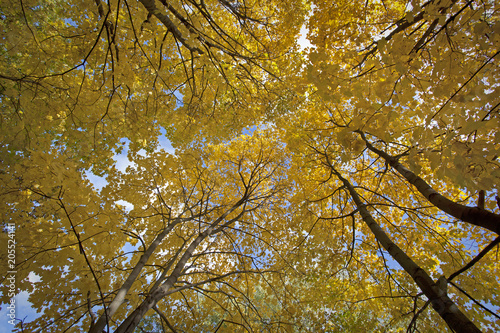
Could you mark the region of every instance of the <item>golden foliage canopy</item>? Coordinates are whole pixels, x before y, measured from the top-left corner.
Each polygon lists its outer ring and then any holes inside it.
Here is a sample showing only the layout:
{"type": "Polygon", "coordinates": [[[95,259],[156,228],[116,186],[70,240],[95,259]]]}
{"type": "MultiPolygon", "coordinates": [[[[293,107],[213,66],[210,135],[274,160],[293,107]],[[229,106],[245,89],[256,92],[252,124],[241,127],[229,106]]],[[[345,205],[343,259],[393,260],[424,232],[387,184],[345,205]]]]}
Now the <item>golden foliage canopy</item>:
{"type": "MultiPolygon", "coordinates": [[[[15,274],[16,290],[28,292],[31,304],[41,315],[27,323],[18,312],[17,328],[35,332],[127,332],[154,327],[161,331],[248,332],[445,331],[448,327],[457,332],[499,331],[500,269],[498,262],[500,151],[499,81],[500,9],[497,1],[433,0],[429,1],[175,0],[70,0],[3,0],[0,9],[0,208],[2,215],[2,281],[15,274]],[[297,42],[304,28],[312,46],[304,49],[297,42]],[[11,259],[7,244],[15,237],[15,260],[11,259]],[[121,169],[116,159],[125,158],[129,166],[121,169]]],[[[4,283],[1,302],[10,303],[9,287],[4,283]]]]}

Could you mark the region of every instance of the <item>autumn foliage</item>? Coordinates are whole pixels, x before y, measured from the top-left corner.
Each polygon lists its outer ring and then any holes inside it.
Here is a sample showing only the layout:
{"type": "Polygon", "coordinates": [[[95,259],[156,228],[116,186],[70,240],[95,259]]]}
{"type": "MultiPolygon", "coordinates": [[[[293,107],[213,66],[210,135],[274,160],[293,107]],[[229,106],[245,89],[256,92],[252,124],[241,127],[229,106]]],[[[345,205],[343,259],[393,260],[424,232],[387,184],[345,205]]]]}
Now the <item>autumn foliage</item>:
{"type": "Polygon", "coordinates": [[[0,7],[0,175],[1,245],[9,242],[8,226],[15,225],[16,256],[14,269],[7,267],[7,245],[0,249],[3,304],[10,302],[6,278],[16,270],[16,289],[27,292],[40,317],[27,323],[18,312],[17,330],[27,332],[130,332],[154,330],[164,332],[478,332],[500,331],[500,265],[498,260],[500,225],[500,107],[500,5],[495,1],[435,0],[428,1],[122,0],[26,0],[15,2],[4,0],[0,7]],[[302,30],[312,45],[305,48],[298,42],[302,30]],[[119,166],[116,158],[126,156],[128,167],[119,166]]]}

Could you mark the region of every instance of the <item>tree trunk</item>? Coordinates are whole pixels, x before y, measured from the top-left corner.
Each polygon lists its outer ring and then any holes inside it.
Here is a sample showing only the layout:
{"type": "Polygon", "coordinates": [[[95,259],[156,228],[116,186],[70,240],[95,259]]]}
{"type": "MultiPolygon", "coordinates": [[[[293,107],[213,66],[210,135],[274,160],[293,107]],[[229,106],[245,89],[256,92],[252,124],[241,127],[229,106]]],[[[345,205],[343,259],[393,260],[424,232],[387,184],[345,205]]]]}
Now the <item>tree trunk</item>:
{"type": "Polygon", "coordinates": [[[476,333],[481,332],[458,308],[448,296],[446,292],[446,288],[441,288],[438,283],[433,281],[429,275],[419,266],[402,250],[393,242],[373,218],[350,182],[341,176],[330,164],[334,174],[341,180],[349,192],[357,207],[364,221],[370,229],[377,240],[402,267],[408,273],[431,302],[434,309],[453,330],[457,332],[468,333],[476,333]]]}

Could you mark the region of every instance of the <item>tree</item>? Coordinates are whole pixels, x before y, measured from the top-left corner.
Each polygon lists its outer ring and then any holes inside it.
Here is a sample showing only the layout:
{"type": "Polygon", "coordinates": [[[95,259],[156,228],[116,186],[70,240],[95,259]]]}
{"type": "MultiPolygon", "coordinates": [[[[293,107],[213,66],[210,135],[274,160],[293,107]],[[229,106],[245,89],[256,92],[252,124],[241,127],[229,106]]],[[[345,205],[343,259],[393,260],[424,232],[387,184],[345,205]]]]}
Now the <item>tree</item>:
{"type": "Polygon", "coordinates": [[[10,222],[16,224],[16,279],[19,290],[30,291],[33,307],[44,311],[40,318],[24,327],[32,331],[132,332],[153,327],[167,331],[293,331],[437,331],[473,332],[498,329],[500,317],[491,310],[499,307],[498,236],[500,215],[494,198],[500,178],[498,135],[498,7],[497,3],[451,0],[392,2],[263,1],[187,0],[116,1],[102,2],[23,1],[2,6],[2,54],[0,58],[1,151],[0,188],[4,231],[10,222]],[[305,21],[313,47],[302,51],[296,43],[297,35],[305,21]],[[113,156],[127,149],[130,166],[124,171],[117,170],[113,156]],[[107,184],[99,191],[88,179],[89,173],[105,177],[107,184]],[[159,148],[163,132],[176,149],[169,153],[159,148]],[[34,273],[42,280],[36,284],[29,281],[34,273]]]}
{"type": "MultiPolygon", "coordinates": [[[[494,92],[498,85],[498,67],[494,61],[498,53],[493,45],[498,22],[493,3],[485,3],[479,6],[472,2],[446,1],[412,2],[410,7],[405,3],[330,3],[318,1],[309,24],[310,36],[317,48],[310,53],[308,77],[314,85],[304,109],[289,128],[295,129],[289,140],[296,146],[305,141],[298,150],[309,150],[299,163],[306,168],[301,172],[323,186],[309,195],[309,210],[323,220],[340,220],[342,216],[353,219],[351,249],[356,247],[356,231],[374,249],[378,249],[389,277],[389,289],[394,282],[401,296],[415,299],[410,330],[428,302],[419,311],[418,298],[423,294],[413,291],[393,275],[393,269],[384,256],[390,255],[409,273],[430,302],[439,294],[446,294],[447,289],[439,287],[460,276],[460,283],[452,283],[457,293],[471,297],[458,301],[467,307],[481,299],[487,302],[499,281],[487,282],[475,287],[475,295],[467,294],[458,284],[470,284],[469,277],[460,275],[499,243],[491,232],[498,234],[500,215],[493,212],[496,203],[490,199],[488,207],[467,207],[462,203],[477,193],[494,190],[498,181],[498,97],[494,92]],[[462,255],[463,244],[472,241],[478,249],[476,258],[462,255]],[[423,270],[430,269],[435,280],[414,274],[423,270]],[[428,286],[436,289],[432,297],[421,284],[426,279],[428,286]],[[411,257],[419,260],[413,268],[404,265],[411,257]],[[483,228],[458,224],[450,216],[483,228]],[[360,225],[354,218],[359,212],[366,225],[360,225]],[[430,255],[429,250],[435,250],[437,240],[443,248],[430,255]],[[449,259],[442,256],[442,251],[449,252],[449,259]],[[366,237],[372,233],[376,242],[366,237]],[[461,262],[454,271],[451,267],[461,262]],[[404,253],[399,251],[404,244],[404,253]]],[[[459,319],[435,306],[439,313],[455,331],[476,331],[468,318],[459,319]]],[[[366,270],[373,276],[378,269],[366,264],[366,270]]],[[[486,260],[483,273],[493,268],[486,260]]]]}
{"type": "MultiPolygon", "coordinates": [[[[46,313],[30,328],[48,329],[89,326],[96,316],[95,331],[114,324],[113,314],[125,300],[124,294],[151,287],[149,278],[164,267],[166,276],[157,276],[157,286],[167,293],[169,289],[162,285],[164,277],[172,284],[189,271],[188,285],[193,273],[193,260],[203,266],[219,257],[236,256],[239,252],[231,248],[230,221],[235,222],[268,202],[268,196],[282,189],[277,182],[263,187],[267,177],[278,178],[268,167],[277,161],[267,161],[270,152],[255,153],[254,170],[242,154],[231,166],[240,165],[240,178],[226,178],[232,181],[244,181],[241,188],[234,182],[226,186],[198,164],[222,165],[228,161],[206,161],[200,157],[200,148],[185,148],[185,159],[177,160],[165,153],[158,156],[162,163],[175,169],[154,188],[147,184],[139,203],[133,202],[139,215],[127,215],[115,202],[118,194],[137,190],[119,184],[126,179],[113,169],[113,155],[121,151],[128,138],[130,158],[135,161],[142,148],[153,159],[160,132],[165,129],[173,144],[191,143],[192,138],[220,140],[229,138],[257,120],[271,115],[272,104],[286,98],[280,82],[294,67],[294,54],[286,55],[294,41],[294,30],[298,32],[305,9],[301,2],[244,4],[224,1],[132,2],[125,1],[97,2],[24,2],[3,5],[2,20],[3,51],[1,61],[2,125],[2,195],[6,198],[1,207],[8,221],[15,222],[18,229],[18,254],[17,261],[19,288],[32,291],[34,308],[47,307],[46,313]],[[89,171],[107,178],[111,185],[99,193],[94,191],[84,174],[89,171]],[[27,279],[29,273],[36,273],[54,293],[42,298],[43,290],[33,288],[27,279]],[[226,233],[219,248],[211,252],[205,241],[222,231],[226,233]],[[158,200],[156,208],[147,204],[156,191],[158,200]],[[172,254],[170,265],[156,256],[172,254]],[[167,185],[174,193],[159,193],[167,185]],[[177,270],[175,274],[168,272],[169,266],[177,270]],[[142,248],[135,247],[137,241],[142,241],[142,248]],[[132,284],[141,278],[141,286],[132,284]],[[204,250],[196,247],[203,241],[204,250]],[[240,198],[232,197],[241,190],[240,198]],[[53,276],[66,277],[58,281],[53,276]]],[[[212,275],[208,266],[199,278],[211,283],[238,273],[228,266],[212,275]]],[[[124,319],[128,313],[123,307],[115,316],[124,319]]],[[[248,275],[253,273],[251,264],[242,264],[248,275]]]]}

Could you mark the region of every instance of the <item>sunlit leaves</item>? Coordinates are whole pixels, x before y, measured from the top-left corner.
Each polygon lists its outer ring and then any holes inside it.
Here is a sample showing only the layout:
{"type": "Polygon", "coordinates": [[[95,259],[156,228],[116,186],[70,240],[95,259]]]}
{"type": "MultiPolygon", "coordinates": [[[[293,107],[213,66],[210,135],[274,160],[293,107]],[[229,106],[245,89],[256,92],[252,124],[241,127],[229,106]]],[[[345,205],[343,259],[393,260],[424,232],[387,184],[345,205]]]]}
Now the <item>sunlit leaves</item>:
{"type": "MultiPolygon", "coordinates": [[[[5,2],[1,15],[0,95],[1,99],[1,213],[17,225],[19,288],[32,292],[33,307],[46,311],[29,329],[88,331],[92,314],[105,318],[103,304],[110,307],[120,290],[124,295],[113,310],[111,325],[113,330],[142,308],[148,321],[157,310],[178,331],[232,331],[239,330],[300,331],[411,330],[414,324],[422,331],[443,330],[444,325],[428,306],[418,287],[379,243],[360,216],[360,208],[365,208],[393,241],[434,279],[456,273],[493,240],[490,232],[456,220],[433,205],[376,150],[385,152],[450,200],[475,207],[478,189],[486,191],[485,210],[497,212],[496,193],[499,175],[498,58],[498,6],[495,2],[443,1],[418,2],[314,1],[307,5],[301,1],[113,1],[39,1],[5,2]],[[301,51],[296,43],[296,36],[305,22],[312,47],[301,51]],[[364,204],[357,206],[338,174],[349,180],[364,204]],[[106,185],[91,184],[86,177],[101,176],[106,185]],[[161,150],[166,136],[175,149],[161,150]],[[31,273],[42,279],[34,285],[28,278],[31,273]],[[118,153],[128,166],[123,168],[116,161],[118,153]]],[[[498,261],[493,251],[452,281],[483,304],[500,305],[490,296],[498,294],[498,261]]],[[[456,287],[448,286],[449,295],[479,325],[493,325],[491,318],[456,287]]]]}

